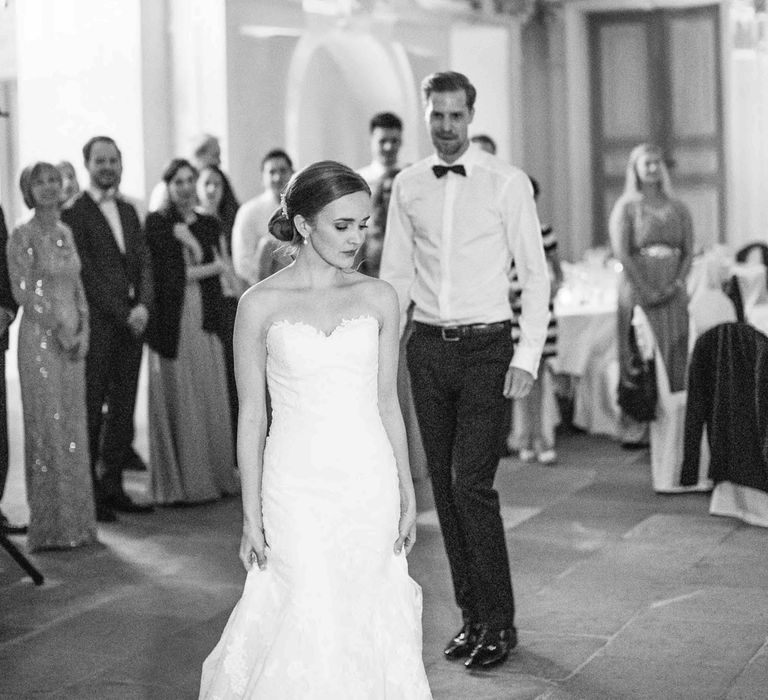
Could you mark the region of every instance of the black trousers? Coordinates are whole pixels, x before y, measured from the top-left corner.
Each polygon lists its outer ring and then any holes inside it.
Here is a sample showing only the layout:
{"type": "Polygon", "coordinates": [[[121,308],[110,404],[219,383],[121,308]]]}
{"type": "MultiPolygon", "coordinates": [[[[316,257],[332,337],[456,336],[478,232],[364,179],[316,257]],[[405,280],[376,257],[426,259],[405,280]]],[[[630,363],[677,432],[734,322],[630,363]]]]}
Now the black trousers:
{"type": "Polygon", "coordinates": [[[452,342],[420,331],[416,323],[407,347],[407,362],[411,377],[416,412],[424,445],[439,520],[449,561],[457,603],[467,621],[484,623],[493,629],[512,627],[514,620],[514,602],[507,551],[498,495],[493,485],[499,461],[499,438],[505,415],[504,380],[513,352],[513,344],[509,330],[452,342]]]}
{"type": "Polygon", "coordinates": [[[97,503],[106,497],[118,495],[123,492],[122,477],[123,468],[130,460],[135,432],[134,423],[134,414],[143,342],[133,336],[127,328],[117,326],[97,317],[92,317],[91,322],[89,351],[86,360],[86,399],[89,443],[94,492],[97,503]]]}

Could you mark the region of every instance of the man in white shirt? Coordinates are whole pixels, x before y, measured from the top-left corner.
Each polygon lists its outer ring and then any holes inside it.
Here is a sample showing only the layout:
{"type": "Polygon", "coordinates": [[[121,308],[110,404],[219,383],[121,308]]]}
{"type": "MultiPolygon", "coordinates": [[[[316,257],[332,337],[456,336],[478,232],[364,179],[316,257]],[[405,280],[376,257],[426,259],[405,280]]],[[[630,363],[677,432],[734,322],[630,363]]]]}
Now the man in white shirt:
{"type": "Polygon", "coordinates": [[[363,259],[361,271],[371,276],[378,277],[389,202],[394,178],[401,169],[398,159],[400,148],[402,144],[402,122],[398,116],[390,112],[381,112],[373,116],[369,125],[372,162],[357,172],[367,181],[372,193],[371,200],[372,210],[363,250],[363,259]]]}
{"type": "Polygon", "coordinates": [[[504,661],[518,642],[514,622],[514,602],[498,493],[492,488],[499,460],[499,437],[504,429],[505,399],[526,396],[533,384],[547,331],[549,280],[529,177],[522,171],[470,145],[467,131],[474,115],[475,89],[463,74],[452,72],[430,74],[422,83],[426,123],[436,154],[405,168],[395,179],[389,211],[380,276],[392,284],[399,295],[403,325],[408,307],[413,302],[413,331],[407,345],[408,366],[440,524],[452,573],[456,600],[463,614],[463,627],[444,649],[447,659],[465,658],[467,668],[486,668],[504,661]],[[521,337],[515,348],[511,335],[508,271],[514,257],[522,285],[521,337]]]}
{"type": "Polygon", "coordinates": [[[293,173],[293,164],[291,159],[283,149],[272,149],[263,157],[261,165],[262,180],[265,190],[262,194],[244,203],[237,212],[232,233],[232,258],[236,274],[253,285],[281,267],[290,262],[289,256],[284,255],[275,260],[272,255],[280,243],[269,233],[267,225],[271,216],[280,204],[280,196],[293,173]]]}

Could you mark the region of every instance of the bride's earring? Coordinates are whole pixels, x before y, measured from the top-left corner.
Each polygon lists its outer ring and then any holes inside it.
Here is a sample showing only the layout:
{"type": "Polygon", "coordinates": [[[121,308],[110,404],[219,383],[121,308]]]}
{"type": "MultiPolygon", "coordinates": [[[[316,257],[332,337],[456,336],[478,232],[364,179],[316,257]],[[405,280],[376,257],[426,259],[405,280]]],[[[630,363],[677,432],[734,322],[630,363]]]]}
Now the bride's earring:
{"type": "Polygon", "coordinates": [[[308,245],[309,238],[308,234],[307,236],[303,236],[302,246],[303,245],[305,246],[308,245]]]}

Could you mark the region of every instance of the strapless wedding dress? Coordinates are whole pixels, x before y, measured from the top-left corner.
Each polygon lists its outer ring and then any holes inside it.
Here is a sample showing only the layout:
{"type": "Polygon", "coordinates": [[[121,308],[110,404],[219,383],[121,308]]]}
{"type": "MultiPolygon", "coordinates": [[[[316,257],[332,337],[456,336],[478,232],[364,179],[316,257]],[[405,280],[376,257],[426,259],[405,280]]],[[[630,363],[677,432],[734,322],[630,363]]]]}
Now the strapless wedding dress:
{"type": "Polygon", "coordinates": [[[309,324],[278,320],[268,329],[266,372],[272,407],[272,422],[264,453],[262,505],[268,564],[264,572],[255,567],[248,573],[241,599],[233,611],[220,640],[203,665],[200,697],[209,699],[252,698],[267,700],[425,700],[431,698],[421,655],[421,588],[408,575],[406,557],[393,552],[399,517],[399,492],[395,458],[378,410],[378,321],[367,315],[343,321],[329,336],[309,324]]]}

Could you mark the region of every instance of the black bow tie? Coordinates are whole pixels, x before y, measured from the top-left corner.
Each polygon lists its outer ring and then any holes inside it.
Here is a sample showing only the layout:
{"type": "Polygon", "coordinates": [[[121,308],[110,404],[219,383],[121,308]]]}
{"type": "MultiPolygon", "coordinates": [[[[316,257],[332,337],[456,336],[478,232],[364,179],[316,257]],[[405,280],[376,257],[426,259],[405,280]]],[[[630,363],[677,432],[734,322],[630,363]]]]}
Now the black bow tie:
{"type": "Polygon", "coordinates": [[[437,178],[441,178],[446,175],[449,171],[462,176],[466,176],[466,170],[462,164],[450,166],[436,165],[432,166],[432,170],[437,178]]]}

